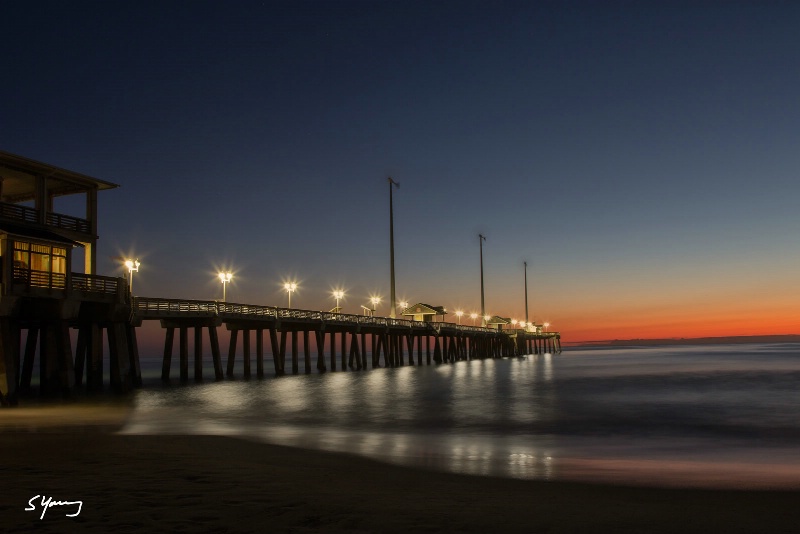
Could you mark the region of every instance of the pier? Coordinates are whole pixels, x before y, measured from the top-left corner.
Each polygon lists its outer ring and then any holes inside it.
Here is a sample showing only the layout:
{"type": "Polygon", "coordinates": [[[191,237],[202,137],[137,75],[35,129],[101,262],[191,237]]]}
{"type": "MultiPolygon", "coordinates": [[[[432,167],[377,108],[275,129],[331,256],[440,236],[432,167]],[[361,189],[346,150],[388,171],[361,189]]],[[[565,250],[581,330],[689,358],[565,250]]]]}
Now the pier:
{"type": "Polygon", "coordinates": [[[203,381],[203,331],[207,330],[208,347],[212,358],[215,378],[233,377],[237,355],[241,358],[244,378],[252,376],[251,333],[255,334],[255,373],[257,377],[264,377],[265,336],[269,343],[275,375],[287,374],[287,358],[291,349],[289,366],[292,374],[309,373],[315,367],[318,371],[357,370],[379,367],[394,367],[406,365],[427,365],[483,358],[496,358],[561,351],[560,333],[528,332],[524,329],[500,330],[494,328],[393,318],[209,301],[135,297],[133,301],[134,325],[141,325],[144,320],[159,320],[165,332],[162,379],[168,381],[170,377],[176,330],[179,338],[179,370],[181,383],[189,380],[189,330],[193,328],[194,350],[194,381],[203,381]],[[224,326],[231,333],[226,362],[222,360],[217,329],[224,326]],[[242,349],[238,354],[237,347],[240,337],[242,349]]]}
{"type": "Polygon", "coordinates": [[[216,381],[234,377],[237,359],[241,361],[243,378],[252,377],[253,339],[256,377],[263,377],[267,351],[270,355],[275,375],[336,371],[357,371],[380,367],[441,364],[480,358],[498,358],[561,351],[559,332],[543,332],[538,328],[510,328],[508,319],[492,317],[487,326],[468,326],[444,321],[444,308],[420,303],[406,309],[403,318],[356,315],[339,313],[340,307],[328,312],[214,301],[134,297],[127,278],[97,275],[98,192],[119,187],[113,183],[0,151],[0,405],[16,404],[19,395],[31,392],[36,360],[40,396],[67,396],[76,388],[101,392],[106,374],[111,390],[122,393],[142,385],[136,329],[146,321],[159,321],[165,332],[161,376],[164,381],[170,381],[176,332],[180,382],[189,382],[189,331],[193,329],[193,380],[203,382],[204,356],[210,353],[216,381]],[[55,212],[54,198],[74,194],[85,198],[85,217],[55,212]],[[217,329],[224,328],[230,332],[228,350],[224,362],[217,329]],[[83,262],[72,254],[82,248],[83,262]]]}

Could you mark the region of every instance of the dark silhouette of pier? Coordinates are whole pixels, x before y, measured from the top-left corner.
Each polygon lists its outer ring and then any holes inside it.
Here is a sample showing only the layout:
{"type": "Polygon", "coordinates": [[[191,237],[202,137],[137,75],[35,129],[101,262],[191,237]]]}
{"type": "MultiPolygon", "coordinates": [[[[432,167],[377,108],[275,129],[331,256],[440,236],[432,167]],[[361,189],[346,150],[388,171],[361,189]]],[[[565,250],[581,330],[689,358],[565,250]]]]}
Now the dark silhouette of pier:
{"type": "Polygon", "coordinates": [[[146,320],[159,320],[166,334],[162,364],[162,380],[169,381],[176,331],[179,339],[180,381],[189,381],[189,330],[194,328],[194,381],[203,381],[203,329],[207,330],[207,337],[216,380],[234,376],[238,339],[242,342],[241,358],[244,378],[252,376],[251,332],[255,332],[255,349],[256,377],[264,377],[265,335],[269,343],[275,375],[287,374],[287,357],[293,374],[310,373],[315,366],[319,372],[410,365],[428,365],[475,359],[508,357],[561,351],[560,334],[556,332],[542,333],[529,332],[524,329],[501,330],[488,327],[462,325],[440,321],[419,321],[403,319],[211,301],[134,297],[132,319],[135,326],[146,320]],[[231,333],[226,364],[224,369],[217,329],[223,326],[231,333]]]}
{"type": "Polygon", "coordinates": [[[444,310],[429,309],[441,314],[442,320],[418,320],[426,315],[414,315],[414,320],[209,301],[132,297],[132,273],[139,263],[130,260],[131,279],[97,275],[98,192],[117,188],[116,184],[9,153],[0,151],[0,404],[15,404],[20,393],[30,392],[38,354],[40,395],[67,395],[78,386],[96,392],[104,389],[104,345],[108,348],[108,378],[113,391],[124,392],[142,385],[136,330],[145,320],[159,320],[165,331],[162,378],[169,381],[174,340],[177,330],[181,382],[189,382],[189,329],[194,329],[194,381],[203,381],[203,329],[207,330],[215,380],[233,377],[240,338],[244,377],[251,377],[251,336],[255,333],[256,377],[264,376],[266,334],[276,376],[287,374],[287,363],[294,375],[302,371],[364,370],[370,368],[444,363],[479,358],[495,358],[561,350],[560,334],[502,329],[506,319],[499,318],[495,328],[459,325],[443,321],[444,310]],[[85,198],[85,218],[54,212],[54,198],[74,194],[85,198]],[[224,326],[231,334],[225,369],[222,361],[217,330],[224,326]],[[73,271],[73,250],[83,250],[83,272],[73,271]],[[77,330],[75,346],[70,333],[77,330]]]}

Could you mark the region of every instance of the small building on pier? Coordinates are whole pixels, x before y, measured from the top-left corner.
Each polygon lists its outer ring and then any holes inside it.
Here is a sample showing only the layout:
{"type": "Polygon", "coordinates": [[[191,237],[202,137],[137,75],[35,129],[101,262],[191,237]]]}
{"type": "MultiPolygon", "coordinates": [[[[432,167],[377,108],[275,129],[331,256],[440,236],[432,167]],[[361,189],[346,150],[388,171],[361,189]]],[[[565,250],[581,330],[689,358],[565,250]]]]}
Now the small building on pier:
{"type": "Polygon", "coordinates": [[[497,330],[502,331],[505,325],[511,324],[511,318],[505,318],[494,315],[489,318],[486,322],[486,326],[497,330]]]}
{"type": "Polygon", "coordinates": [[[445,308],[441,306],[433,306],[423,303],[418,303],[404,309],[401,313],[402,316],[410,318],[415,321],[430,322],[436,322],[438,317],[439,317],[438,321],[442,322],[444,321],[444,317],[447,313],[445,308]]]}
{"type": "Polygon", "coordinates": [[[125,278],[97,276],[97,196],[99,191],[117,188],[115,184],[8,153],[0,151],[0,403],[14,403],[19,391],[30,388],[34,360],[38,348],[40,394],[67,393],[76,383],[81,384],[85,366],[88,389],[102,389],[102,328],[107,329],[110,358],[110,379],[115,389],[125,389],[135,381],[131,372],[138,374],[138,356],[135,352],[135,334],[130,325],[130,297],[125,278]],[[84,218],[55,211],[54,199],[68,195],[83,195],[85,199],[84,218]],[[78,341],[74,360],[69,331],[72,327],[78,330],[78,341]],[[77,248],[84,256],[73,262],[73,252],[77,248]]]}

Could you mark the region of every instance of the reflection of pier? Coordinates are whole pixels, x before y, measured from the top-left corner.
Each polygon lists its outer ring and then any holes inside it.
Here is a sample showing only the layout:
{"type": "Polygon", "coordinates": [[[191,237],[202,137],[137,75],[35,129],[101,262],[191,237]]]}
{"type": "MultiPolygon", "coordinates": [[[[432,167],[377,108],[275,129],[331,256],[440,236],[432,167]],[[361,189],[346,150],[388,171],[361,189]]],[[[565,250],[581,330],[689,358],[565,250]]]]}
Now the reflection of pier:
{"type": "Polygon", "coordinates": [[[300,373],[300,352],[301,348],[303,372],[310,373],[312,369],[312,351],[316,353],[316,368],[320,371],[337,370],[337,350],[342,370],[384,366],[390,367],[450,362],[480,358],[493,358],[561,351],[560,336],[557,332],[547,333],[527,332],[521,329],[508,331],[442,322],[428,322],[389,318],[209,301],[165,299],[136,297],[133,301],[133,318],[136,325],[145,320],[159,320],[166,331],[162,373],[163,380],[169,379],[176,328],[179,336],[180,372],[181,381],[189,381],[189,329],[194,328],[194,379],[202,381],[202,330],[207,329],[216,380],[233,375],[239,337],[241,332],[243,372],[245,377],[251,376],[251,332],[255,332],[256,376],[264,376],[264,335],[268,333],[275,374],[281,375],[286,373],[287,349],[291,348],[291,373],[300,373]],[[230,342],[225,373],[216,328],[224,324],[230,332],[230,342]]]}

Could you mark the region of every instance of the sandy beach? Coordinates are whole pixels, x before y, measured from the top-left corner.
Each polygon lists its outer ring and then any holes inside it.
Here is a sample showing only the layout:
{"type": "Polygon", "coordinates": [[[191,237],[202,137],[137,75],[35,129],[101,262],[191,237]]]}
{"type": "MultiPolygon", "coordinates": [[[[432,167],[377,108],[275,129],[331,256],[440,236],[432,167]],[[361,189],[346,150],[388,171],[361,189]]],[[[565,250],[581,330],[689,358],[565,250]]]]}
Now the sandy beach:
{"type": "Polygon", "coordinates": [[[11,409],[0,412],[0,445],[4,489],[0,498],[3,532],[143,532],[565,532],[796,532],[800,523],[800,492],[645,488],[566,482],[543,482],[467,476],[398,467],[353,456],[282,447],[225,437],[203,436],[145,436],[117,434],[130,410],[123,402],[99,406],[61,406],[11,409]],[[56,502],[82,503],[79,515],[75,503],[48,507],[42,519],[42,498],[56,502]]]}

